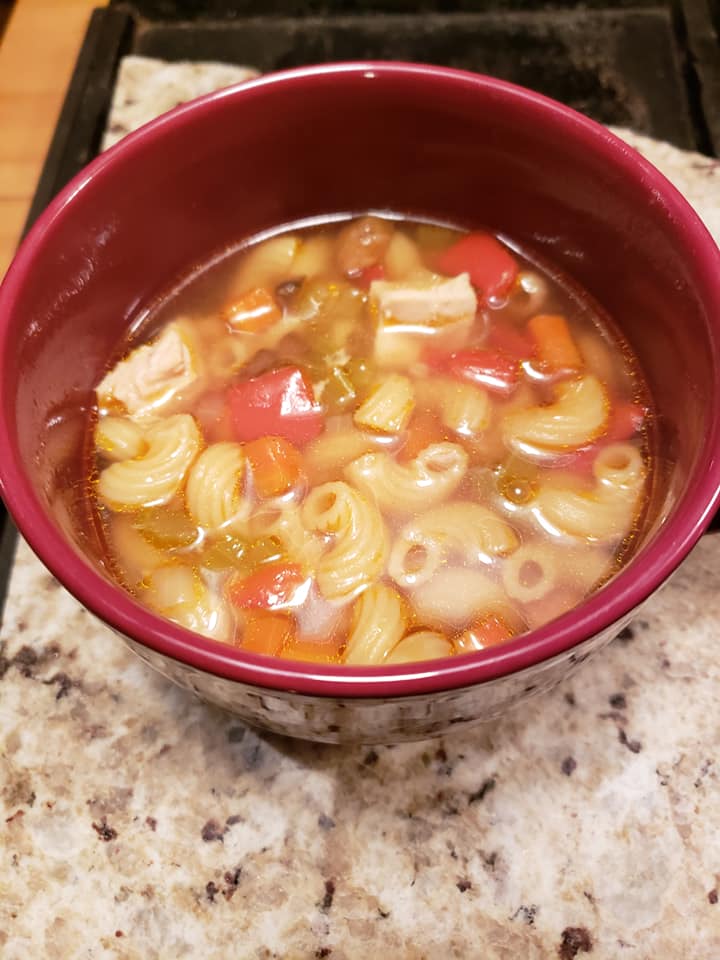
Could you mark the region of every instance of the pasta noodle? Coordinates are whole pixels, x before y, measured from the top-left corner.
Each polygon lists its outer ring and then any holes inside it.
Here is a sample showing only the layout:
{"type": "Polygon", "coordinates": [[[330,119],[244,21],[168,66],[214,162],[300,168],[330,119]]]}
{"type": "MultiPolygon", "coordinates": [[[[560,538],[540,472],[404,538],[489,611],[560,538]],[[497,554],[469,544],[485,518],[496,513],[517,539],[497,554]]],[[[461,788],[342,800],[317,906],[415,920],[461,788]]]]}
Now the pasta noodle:
{"type": "Polygon", "coordinates": [[[124,417],[107,416],[100,419],[96,425],[94,437],[96,446],[103,455],[112,461],[120,461],[141,456],[147,451],[147,442],[142,428],[136,422],[124,417]]]}
{"type": "Polygon", "coordinates": [[[320,591],[329,600],[348,599],[377,579],[383,572],[388,550],[388,537],[382,518],[376,506],[346,483],[340,481],[327,483],[313,489],[306,499],[302,509],[303,522],[309,530],[334,535],[334,541],[318,561],[316,575],[320,591]]]}
{"type": "Polygon", "coordinates": [[[640,451],[630,443],[614,443],[603,448],[598,454],[593,463],[593,473],[597,480],[600,488],[605,496],[619,496],[623,497],[629,494],[633,499],[637,496],[645,480],[645,469],[640,451]]]}
{"type": "Polygon", "coordinates": [[[245,256],[239,269],[233,278],[230,285],[231,290],[230,297],[241,295],[253,288],[264,286],[273,287],[291,272],[293,261],[300,248],[300,241],[297,236],[285,234],[267,240],[251,248],[245,256]]]}
{"type": "Polygon", "coordinates": [[[509,597],[522,603],[527,603],[540,599],[556,587],[558,579],[558,565],[556,551],[544,544],[530,542],[522,545],[504,561],[502,568],[502,583],[509,597]]]}
{"type": "Polygon", "coordinates": [[[167,562],[167,557],[163,552],[150,544],[133,525],[132,517],[128,515],[121,515],[114,518],[109,532],[114,554],[123,571],[123,578],[130,589],[134,590],[143,584],[150,573],[167,562]]]}
{"type": "Polygon", "coordinates": [[[430,445],[408,464],[400,464],[390,454],[383,452],[366,454],[351,463],[345,470],[346,478],[364,492],[374,497],[381,510],[388,513],[407,514],[434,505],[448,498],[458,487],[467,471],[468,456],[461,445],[447,442],[430,445]]]}
{"type": "Polygon", "coordinates": [[[487,563],[497,556],[505,556],[518,547],[518,539],[510,525],[484,506],[470,502],[454,502],[431,509],[405,526],[391,548],[388,567],[389,575],[401,586],[412,587],[427,582],[450,553],[456,553],[467,563],[487,563]]]}
{"type": "Polygon", "coordinates": [[[540,489],[531,510],[543,527],[590,541],[609,542],[626,536],[633,528],[645,480],[645,470],[639,451],[631,444],[612,444],[600,451],[593,464],[593,471],[598,483],[593,491],[580,491],[547,486],[540,489]]]}
{"type": "Polygon", "coordinates": [[[612,552],[599,546],[594,546],[590,549],[586,546],[573,548],[567,546],[557,552],[558,563],[564,580],[582,589],[583,593],[589,592],[595,588],[614,571],[615,559],[612,552]]]}
{"type": "Polygon", "coordinates": [[[286,503],[281,501],[276,504],[268,503],[251,517],[245,527],[246,534],[250,540],[268,537],[275,538],[282,546],[288,557],[301,563],[311,569],[315,567],[325,547],[324,541],[304,527],[301,510],[295,503],[286,503]]]}
{"type": "Polygon", "coordinates": [[[109,508],[114,510],[133,509],[167,504],[183,486],[188,470],[200,451],[202,444],[202,437],[194,418],[188,414],[177,414],[154,424],[146,431],[147,450],[140,456],[112,464],[101,472],[97,485],[98,495],[109,508]]]}
{"type": "Polygon", "coordinates": [[[395,374],[386,378],[370,395],[354,414],[354,421],[357,426],[387,434],[399,433],[406,426],[414,407],[414,394],[412,385],[409,378],[395,374]]]}
{"type": "Polygon", "coordinates": [[[412,592],[412,601],[420,621],[432,627],[448,625],[457,629],[479,616],[508,608],[510,604],[503,588],[485,572],[477,569],[458,566],[443,566],[435,572],[431,579],[412,592]]]}
{"type": "Polygon", "coordinates": [[[183,564],[172,564],[157,569],[149,577],[144,596],[147,602],[160,613],[184,627],[202,635],[223,642],[228,642],[232,637],[234,626],[232,614],[226,602],[218,595],[211,591],[193,568],[183,564]]]}
{"type": "Polygon", "coordinates": [[[352,429],[346,429],[338,432],[325,432],[307,446],[304,451],[305,468],[309,481],[316,484],[332,479],[340,479],[346,465],[364,454],[377,449],[381,439],[376,435],[352,429]]]}
{"type": "Polygon", "coordinates": [[[422,630],[410,634],[400,641],[383,662],[388,665],[396,665],[419,661],[451,656],[454,651],[452,644],[442,633],[426,630],[422,630]]]}
{"type": "Polygon", "coordinates": [[[609,406],[607,395],[600,381],[594,375],[588,375],[572,381],[560,383],[556,388],[556,400],[552,405],[532,407],[512,413],[505,417],[503,426],[505,441],[510,446],[521,450],[537,448],[555,450],[574,449],[589,443],[601,434],[607,423],[609,406]]]}
{"type": "Polygon", "coordinates": [[[353,611],[353,622],[346,648],[344,661],[350,665],[369,665],[382,663],[388,654],[404,635],[407,624],[407,603],[397,591],[383,583],[377,583],[367,588],[356,600],[353,611]]]}
{"type": "Polygon", "coordinates": [[[247,518],[251,508],[250,501],[244,496],[243,489],[245,474],[245,458],[240,444],[231,442],[219,442],[207,447],[195,462],[189,473],[186,488],[186,503],[188,511],[197,524],[209,532],[231,525],[235,526],[247,518]]]}

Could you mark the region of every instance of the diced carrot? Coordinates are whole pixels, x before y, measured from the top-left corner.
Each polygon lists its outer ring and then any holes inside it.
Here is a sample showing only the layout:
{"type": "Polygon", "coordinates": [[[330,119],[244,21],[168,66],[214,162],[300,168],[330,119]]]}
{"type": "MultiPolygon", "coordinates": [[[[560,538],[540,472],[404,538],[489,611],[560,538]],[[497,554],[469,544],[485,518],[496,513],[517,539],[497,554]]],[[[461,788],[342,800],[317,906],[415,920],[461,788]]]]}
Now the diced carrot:
{"type": "Polygon", "coordinates": [[[582,369],[583,363],[582,358],[569,330],[567,322],[563,315],[556,314],[539,314],[529,319],[528,328],[533,337],[536,344],[539,359],[553,370],[561,370],[568,369],[575,370],[582,369]]]}
{"type": "Polygon", "coordinates": [[[284,646],[280,655],[285,659],[291,659],[323,664],[340,663],[340,641],[333,638],[319,637],[295,637],[292,641],[284,646]]]}
{"type": "Polygon", "coordinates": [[[269,610],[286,608],[301,605],[309,592],[310,583],[299,564],[282,561],[277,561],[264,564],[248,576],[232,576],[226,587],[227,596],[233,605],[243,608],[257,608],[269,610]]]}
{"type": "Polygon", "coordinates": [[[300,452],[289,440],[279,436],[266,436],[247,443],[243,449],[251,468],[253,485],[256,494],[262,498],[277,496],[284,493],[297,483],[301,473],[302,459],[300,452]]]}
{"type": "Polygon", "coordinates": [[[501,616],[497,614],[489,614],[474,623],[453,641],[457,653],[461,654],[484,649],[493,646],[501,644],[512,638],[514,632],[501,616]]]}
{"type": "Polygon", "coordinates": [[[431,411],[421,409],[414,412],[407,429],[405,442],[400,451],[398,459],[404,462],[412,460],[429,445],[450,439],[450,433],[444,426],[439,416],[431,411]]]}
{"type": "Polygon", "coordinates": [[[246,332],[259,332],[268,328],[281,319],[282,312],[271,293],[262,286],[250,291],[231,303],[223,312],[223,316],[226,322],[234,329],[246,332]]]}
{"type": "Polygon", "coordinates": [[[241,649],[255,653],[273,656],[279,656],[287,645],[291,644],[295,636],[295,629],[292,617],[282,614],[256,610],[248,613],[245,618],[243,634],[240,645],[241,649]]]}

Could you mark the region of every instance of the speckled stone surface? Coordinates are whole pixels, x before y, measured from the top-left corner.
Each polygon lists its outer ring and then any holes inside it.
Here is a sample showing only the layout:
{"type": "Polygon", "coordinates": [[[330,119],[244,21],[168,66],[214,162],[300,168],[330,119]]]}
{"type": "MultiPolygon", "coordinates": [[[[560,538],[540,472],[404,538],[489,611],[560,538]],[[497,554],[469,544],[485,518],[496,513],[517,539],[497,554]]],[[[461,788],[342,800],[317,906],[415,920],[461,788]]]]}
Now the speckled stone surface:
{"type": "MultiPolygon", "coordinates": [[[[720,535],[705,538],[664,590],[649,602],[632,627],[563,686],[496,724],[438,740],[389,748],[316,746],[255,733],[152,673],[71,598],[20,543],[0,640],[0,959],[5,960],[142,960],[276,958],[477,958],[481,960],[623,960],[716,960],[720,955],[720,679],[718,590],[720,535]]],[[[633,142],[670,174],[713,228],[720,192],[716,163],[635,137],[633,142]]]]}

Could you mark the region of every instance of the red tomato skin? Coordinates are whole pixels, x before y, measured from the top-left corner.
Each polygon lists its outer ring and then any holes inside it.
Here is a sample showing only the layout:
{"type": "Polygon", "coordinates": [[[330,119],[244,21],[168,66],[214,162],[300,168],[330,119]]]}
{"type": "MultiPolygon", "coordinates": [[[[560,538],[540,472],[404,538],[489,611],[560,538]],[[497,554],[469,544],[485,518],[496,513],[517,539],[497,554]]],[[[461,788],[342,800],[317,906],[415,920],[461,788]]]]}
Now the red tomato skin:
{"type": "Polygon", "coordinates": [[[448,354],[441,354],[428,350],[424,358],[429,367],[459,379],[474,383],[503,397],[507,397],[513,393],[519,382],[520,376],[519,360],[502,352],[480,348],[463,350],[448,354]]]}
{"type": "Polygon", "coordinates": [[[470,233],[456,242],[439,256],[437,263],[439,270],[449,276],[455,276],[465,272],[469,273],[471,282],[482,294],[485,299],[505,297],[514,285],[518,272],[517,262],[509,250],[494,237],[485,233],[470,233]]]}
{"type": "Polygon", "coordinates": [[[236,439],[242,443],[266,436],[280,436],[297,445],[302,445],[317,437],[324,430],[324,418],[321,407],[316,404],[312,388],[299,367],[284,367],[234,385],[228,390],[228,404],[236,439]]]}
{"type": "Polygon", "coordinates": [[[265,564],[247,576],[241,578],[231,578],[226,588],[228,598],[233,605],[243,608],[272,610],[283,609],[301,604],[305,598],[309,587],[309,583],[299,564],[280,561],[265,564]]]}

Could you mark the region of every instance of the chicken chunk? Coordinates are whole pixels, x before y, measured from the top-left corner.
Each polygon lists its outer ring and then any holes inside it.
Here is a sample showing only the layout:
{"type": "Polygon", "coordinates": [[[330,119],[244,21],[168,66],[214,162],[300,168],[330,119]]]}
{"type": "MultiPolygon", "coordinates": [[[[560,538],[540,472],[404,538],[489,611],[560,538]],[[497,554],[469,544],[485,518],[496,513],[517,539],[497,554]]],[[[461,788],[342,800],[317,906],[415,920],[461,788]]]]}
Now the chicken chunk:
{"type": "Polygon", "coordinates": [[[114,401],[121,403],[132,417],[141,417],[154,411],[199,377],[190,350],[177,325],[170,323],[155,340],[134,350],[105,376],[96,391],[100,404],[114,401]]]}
{"type": "Polygon", "coordinates": [[[370,287],[370,298],[377,306],[381,325],[391,323],[416,326],[441,326],[451,322],[474,317],[477,307],[477,297],[466,272],[450,279],[439,278],[425,279],[415,283],[392,283],[384,281],[374,281],[370,287]]]}
{"type": "Polygon", "coordinates": [[[412,283],[392,283],[376,280],[370,287],[370,298],[378,313],[378,322],[374,345],[375,361],[382,366],[394,366],[412,363],[418,360],[424,346],[430,345],[449,350],[461,348],[469,335],[477,308],[477,297],[466,272],[450,279],[434,277],[429,281],[425,279],[412,283]]]}

